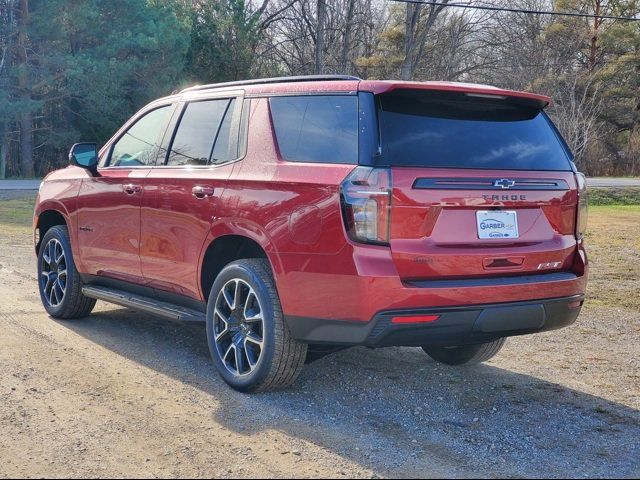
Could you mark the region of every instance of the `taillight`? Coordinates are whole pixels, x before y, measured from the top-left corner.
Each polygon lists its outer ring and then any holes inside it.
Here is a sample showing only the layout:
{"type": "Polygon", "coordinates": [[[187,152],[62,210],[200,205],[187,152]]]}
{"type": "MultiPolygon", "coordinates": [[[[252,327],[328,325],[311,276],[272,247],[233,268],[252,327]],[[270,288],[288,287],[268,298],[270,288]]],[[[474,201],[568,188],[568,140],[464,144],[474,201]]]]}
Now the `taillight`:
{"type": "Polygon", "coordinates": [[[341,184],[341,198],[343,215],[347,232],[351,239],[358,242],[387,245],[389,241],[389,232],[391,197],[391,170],[384,168],[360,167],[354,169],[341,184]]]}
{"type": "Polygon", "coordinates": [[[588,201],[586,177],[581,173],[576,173],[576,177],[578,188],[578,208],[576,220],[576,230],[575,234],[577,239],[579,240],[583,238],[587,228],[588,212],[588,201]]]}

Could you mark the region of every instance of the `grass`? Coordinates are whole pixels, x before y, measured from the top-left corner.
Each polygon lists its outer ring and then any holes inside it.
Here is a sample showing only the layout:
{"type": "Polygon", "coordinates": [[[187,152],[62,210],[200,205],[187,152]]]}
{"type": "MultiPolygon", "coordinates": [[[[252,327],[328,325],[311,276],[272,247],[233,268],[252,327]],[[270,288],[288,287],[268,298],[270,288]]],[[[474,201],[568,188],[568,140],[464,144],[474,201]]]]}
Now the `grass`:
{"type": "Polygon", "coordinates": [[[0,239],[6,233],[16,234],[23,233],[30,234],[31,230],[35,199],[32,197],[27,197],[23,198],[13,199],[4,201],[0,201],[0,239]]]}
{"type": "Polygon", "coordinates": [[[607,205],[640,205],[640,188],[619,188],[615,189],[609,188],[593,188],[588,191],[590,205],[596,206],[607,205]]]}
{"type": "MultiPolygon", "coordinates": [[[[590,279],[588,289],[588,303],[591,304],[640,309],[640,205],[625,206],[613,205],[591,206],[589,214],[589,225],[586,240],[590,263],[590,279]]],[[[0,246],[4,243],[29,242],[30,238],[34,199],[32,197],[0,201],[0,246]]]]}
{"type": "Polygon", "coordinates": [[[591,207],[589,214],[589,222],[586,243],[590,261],[590,279],[588,289],[588,296],[590,303],[612,306],[621,306],[631,308],[640,308],[640,205],[633,206],[599,206],[591,207]]]}

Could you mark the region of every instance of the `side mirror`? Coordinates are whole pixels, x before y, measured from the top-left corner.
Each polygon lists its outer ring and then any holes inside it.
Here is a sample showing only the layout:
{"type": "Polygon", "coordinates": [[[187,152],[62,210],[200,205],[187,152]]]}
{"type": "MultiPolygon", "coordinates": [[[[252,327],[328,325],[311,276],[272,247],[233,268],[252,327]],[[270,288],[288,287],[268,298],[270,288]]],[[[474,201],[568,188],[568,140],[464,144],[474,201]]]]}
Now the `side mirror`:
{"type": "Polygon", "coordinates": [[[97,143],[77,143],[72,146],[69,155],[70,164],[89,170],[93,174],[97,173],[98,158],[97,143]]]}

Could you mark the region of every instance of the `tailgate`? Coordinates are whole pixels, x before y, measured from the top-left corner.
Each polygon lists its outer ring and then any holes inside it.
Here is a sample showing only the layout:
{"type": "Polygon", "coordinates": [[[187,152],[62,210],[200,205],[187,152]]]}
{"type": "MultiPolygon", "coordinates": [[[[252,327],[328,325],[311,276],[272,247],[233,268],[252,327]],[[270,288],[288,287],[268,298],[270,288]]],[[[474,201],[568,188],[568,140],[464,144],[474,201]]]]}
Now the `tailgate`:
{"type": "Polygon", "coordinates": [[[394,261],[401,277],[406,280],[537,273],[570,270],[577,243],[574,235],[577,198],[575,178],[572,172],[499,171],[394,167],[392,171],[393,187],[390,234],[390,244],[394,261]],[[512,217],[517,223],[517,234],[509,233],[510,237],[489,237],[483,230],[501,222],[508,223],[512,217]]]}

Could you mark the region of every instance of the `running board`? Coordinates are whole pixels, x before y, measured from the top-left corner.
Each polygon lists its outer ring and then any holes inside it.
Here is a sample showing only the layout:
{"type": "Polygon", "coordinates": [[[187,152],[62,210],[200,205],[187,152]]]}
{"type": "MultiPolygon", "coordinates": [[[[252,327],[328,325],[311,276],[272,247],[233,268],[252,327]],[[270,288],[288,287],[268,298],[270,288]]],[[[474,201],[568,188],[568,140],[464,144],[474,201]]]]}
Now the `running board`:
{"type": "Polygon", "coordinates": [[[173,320],[185,322],[205,322],[206,318],[205,314],[196,310],[161,301],[151,298],[133,294],[119,290],[104,287],[87,285],[82,287],[82,293],[87,297],[101,300],[122,306],[128,307],[173,320]]]}

